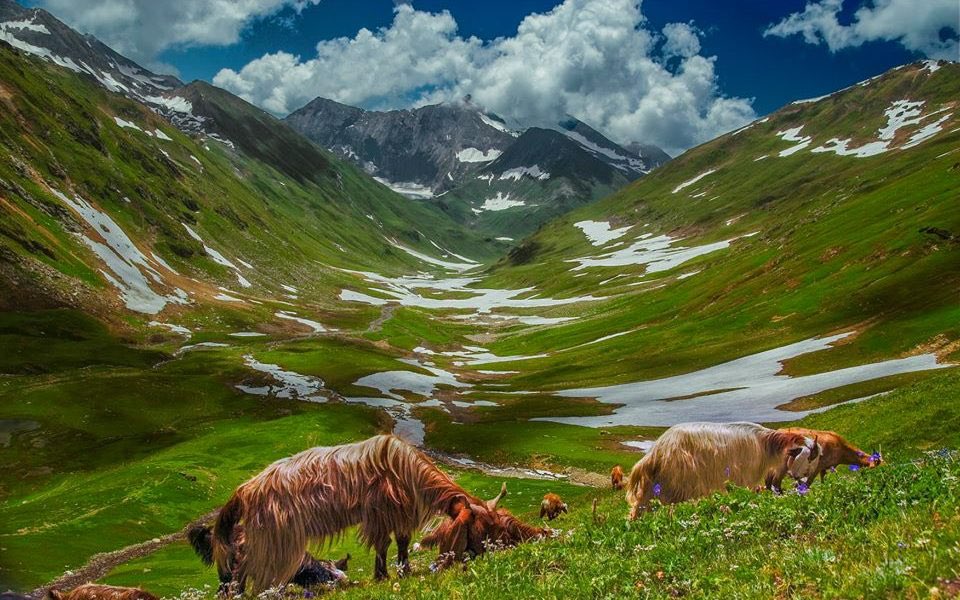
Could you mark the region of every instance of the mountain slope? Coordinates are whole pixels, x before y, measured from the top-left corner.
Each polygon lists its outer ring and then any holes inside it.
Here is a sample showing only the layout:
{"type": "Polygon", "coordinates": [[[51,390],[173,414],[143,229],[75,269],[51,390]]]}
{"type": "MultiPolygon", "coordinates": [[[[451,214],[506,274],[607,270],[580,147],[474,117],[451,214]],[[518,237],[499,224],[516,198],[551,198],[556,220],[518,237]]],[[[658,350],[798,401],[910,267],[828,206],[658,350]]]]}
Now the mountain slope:
{"type": "Polygon", "coordinates": [[[6,295],[3,302],[21,307],[66,304],[104,315],[113,288],[123,303],[137,312],[155,313],[172,306],[218,301],[217,285],[247,288],[258,294],[277,289],[275,279],[281,272],[293,279],[307,261],[333,266],[407,268],[424,263],[398,247],[404,245],[432,255],[437,251],[411,223],[430,232],[434,241],[447,247],[483,254],[483,246],[433,207],[411,202],[383,188],[351,166],[340,163],[259,110],[230,95],[198,83],[184,90],[237,144],[192,139],[180,133],[145,106],[106,91],[93,82],[4,45],[0,52],[5,109],[0,126],[4,148],[11,159],[2,166],[4,214],[0,239],[4,261],[4,289],[17,291],[6,295]],[[199,287],[185,272],[204,280],[199,287]],[[269,232],[286,232],[282,240],[269,232]]]}
{"type": "Polygon", "coordinates": [[[531,128],[521,132],[510,131],[498,116],[486,114],[471,103],[430,105],[416,109],[383,112],[366,111],[319,97],[285,119],[293,128],[336,154],[359,165],[394,190],[414,198],[436,198],[446,212],[473,228],[499,238],[527,234],[552,217],[606,195],[670,159],[661,150],[647,147],[645,158],[616,144],[577,119],[569,118],[552,130],[531,128]]]}
{"type": "MultiPolygon", "coordinates": [[[[584,387],[576,396],[597,397],[601,387],[689,372],[804,340],[842,334],[846,339],[809,356],[791,359],[788,374],[797,376],[887,360],[956,360],[959,337],[957,291],[960,280],[960,214],[955,203],[960,181],[957,152],[960,146],[960,64],[925,62],[908,65],[814,102],[794,103],[750,125],[694,149],[610,197],[554,221],[528,239],[494,269],[488,285],[536,286],[547,294],[602,294],[610,300],[573,324],[506,336],[493,347],[498,354],[539,354],[562,339],[570,346],[615,334],[615,338],[526,364],[525,372],[514,382],[518,389],[564,389],[574,368],[584,387]]],[[[889,389],[904,380],[893,377],[878,385],[851,384],[832,394],[813,393],[801,406],[817,406],[889,389]]],[[[699,390],[712,395],[745,384],[726,381],[699,390]]],[[[760,402],[760,392],[742,392],[744,407],[760,402]]],[[[608,421],[599,417],[568,422],[597,423],[608,421]]],[[[709,395],[689,405],[709,403],[709,395]]]]}
{"type": "Polygon", "coordinates": [[[184,85],[177,78],[153,73],[119,54],[92,36],[78,33],[44,10],[25,8],[13,0],[0,0],[0,39],[23,51],[78,73],[90,76],[110,91],[122,93],[161,108],[176,107],[176,103],[165,99],[164,93],[184,85]]]}
{"type": "Polygon", "coordinates": [[[309,139],[343,157],[357,162],[373,175],[380,178],[397,189],[422,187],[424,194],[437,194],[449,189],[477,165],[498,155],[509,145],[513,138],[509,131],[489,125],[493,120],[475,108],[455,105],[434,105],[412,110],[402,110],[385,112],[367,111],[322,98],[318,98],[287,116],[285,121],[309,139]]]}

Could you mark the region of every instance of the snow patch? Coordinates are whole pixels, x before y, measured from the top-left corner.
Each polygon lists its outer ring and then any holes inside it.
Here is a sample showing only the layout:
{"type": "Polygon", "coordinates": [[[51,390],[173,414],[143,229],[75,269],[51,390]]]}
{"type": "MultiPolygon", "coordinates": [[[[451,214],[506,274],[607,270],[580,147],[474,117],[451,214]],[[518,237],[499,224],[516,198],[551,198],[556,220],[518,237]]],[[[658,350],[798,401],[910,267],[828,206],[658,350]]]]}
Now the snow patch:
{"type": "Polygon", "coordinates": [[[346,271],[363,276],[368,282],[382,286],[371,289],[387,298],[380,298],[352,290],[342,290],[340,296],[341,300],[365,303],[377,306],[392,303],[429,309],[467,310],[486,315],[496,308],[532,308],[556,306],[602,299],[591,296],[586,296],[557,299],[529,295],[536,288],[508,289],[490,289],[469,287],[480,279],[467,277],[436,279],[425,277],[402,277],[392,278],[373,273],[357,271],[346,271]],[[442,297],[442,293],[452,293],[455,297],[442,297]],[[418,290],[430,290],[429,294],[421,294],[418,290]]]}
{"type": "Polygon", "coordinates": [[[689,180],[682,183],[673,189],[672,193],[676,194],[683,189],[699,181],[705,177],[717,171],[717,169],[710,169],[702,173],[689,180]]]}
{"type": "Polygon", "coordinates": [[[186,230],[189,236],[201,243],[207,255],[218,264],[233,270],[241,286],[247,288],[251,287],[251,283],[244,277],[237,266],[215,249],[209,246],[190,226],[185,223],[181,223],[186,230]]]}
{"type": "Polygon", "coordinates": [[[508,134],[514,137],[518,137],[520,134],[510,129],[503,123],[495,119],[493,119],[482,113],[478,115],[482,122],[497,130],[508,134]]]}
{"type": "Polygon", "coordinates": [[[518,167],[507,170],[500,174],[499,180],[510,180],[519,181],[523,176],[527,176],[533,179],[542,181],[547,180],[551,177],[550,173],[540,169],[539,165],[534,165],[531,167],[518,167]]]}
{"type": "Polygon", "coordinates": [[[628,226],[616,229],[613,229],[610,223],[605,221],[598,221],[587,220],[574,223],[574,226],[582,230],[584,234],[594,246],[601,246],[609,242],[617,239],[625,235],[632,226],[628,226]]]}
{"type": "Polygon", "coordinates": [[[278,311],[274,315],[279,318],[294,321],[304,325],[312,329],[314,333],[322,333],[328,330],[321,324],[315,321],[298,316],[294,313],[287,311],[278,311]]]}
{"type": "Polygon", "coordinates": [[[119,117],[115,116],[114,118],[115,122],[119,127],[124,128],[129,128],[137,130],[142,132],[143,130],[133,122],[127,121],[119,117]]]}
{"type": "Polygon", "coordinates": [[[525,202],[521,200],[511,200],[509,194],[504,194],[499,191],[495,197],[486,199],[480,209],[482,211],[501,211],[521,206],[525,206],[525,202]]]}
{"type": "Polygon", "coordinates": [[[468,147],[458,152],[456,155],[457,160],[464,163],[469,163],[490,162],[502,155],[502,151],[495,149],[490,149],[485,152],[473,147],[468,147]]]}
{"type": "Polygon", "coordinates": [[[777,132],[778,136],[785,141],[799,142],[796,145],[779,152],[779,157],[784,157],[789,156],[805,148],[811,144],[812,137],[799,135],[803,125],[797,127],[777,132]]]}
{"type": "Polygon", "coordinates": [[[115,221],[79,196],[72,199],[58,191],[51,190],[57,197],[77,213],[106,243],[102,243],[86,236],[81,236],[82,241],[106,264],[108,271],[101,271],[105,278],[120,291],[126,307],[131,310],[147,314],[157,314],[168,304],[188,304],[188,297],[183,290],[175,288],[172,295],[162,295],[153,290],[148,278],[156,284],[165,285],[164,281],[160,274],[115,221]]]}
{"type": "Polygon", "coordinates": [[[920,355],[795,377],[783,374],[783,362],[795,357],[828,349],[836,342],[848,337],[851,332],[826,337],[810,339],[737,359],[715,366],[685,374],[654,380],[592,388],[571,389],[558,392],[561,397],[596,398],[600,403],[618,405],[611,415],[583,417],[546,417],[539,420],[593,427],[620,425],[668,426],[687,421],[727,422],[732,421],[773,422],[792,421],[814,412],[820,412],[833,407],[828,406],[807,411],[788,411],[777,407],[794,399],[841,387],[892,375],[944,368],[933,354],[920,355]]]}
{"type": "Polygon", "coordinates": [[[394,191],[406,197],[413,199],[426,199],[433,198],[435,195],[432,189],[427,186],[414,182],[392,182],[384,178],[378,177],[373,177],[373,179],[394,191]]]}
{"type": "Polygon", "coordinates": [[[277,382],[272,385],[255,387],[244,385],[236,385],[237,389],[252,395],[267,396],[284,399],[291,399],[319,403],[324,403],[328,399],[320,392],[326,392],[324,381],[319,378],[282,369],[279,365],[263,363],[257,360],[251,355],[244,355],[245,365],[254,370],[270,375],[277,382]]]}
{"type": "Polygon", "coordinates": [[[458,271],[465,271],[476,267],[478,263],[472,261],[469,263],[458,263],[449,261],[445,261],[422,253],[407,247],[393,240],[388,238],[388,242],[394,247],[399,249],[419,259],[424,262],[435,265],[440,266],[449,270],[458,271]]]}
{"type": "Polygon", "coordinates": [[[674,247],[675,243],[681,241],[666,235],[653,236],[648,233],[641,236],[631,245],[598,256],[569,259],[564,262],[580,263],[571,270],[577,271],[593,267],[618,267],[630,265],[646,265],[646,274],[667,271],[698,257],[729,247],[734,240],[755,235],[755,233],[698,246],[684,247],[674,247]]]}

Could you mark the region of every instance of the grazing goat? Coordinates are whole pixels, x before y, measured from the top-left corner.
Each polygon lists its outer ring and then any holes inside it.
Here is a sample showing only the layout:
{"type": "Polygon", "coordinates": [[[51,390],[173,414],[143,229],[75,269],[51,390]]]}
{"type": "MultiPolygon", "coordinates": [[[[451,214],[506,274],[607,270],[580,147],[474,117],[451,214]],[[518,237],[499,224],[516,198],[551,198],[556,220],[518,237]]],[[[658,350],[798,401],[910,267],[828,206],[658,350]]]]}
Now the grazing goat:
{"type": "Polygon", "coordinates": [[[808,484],[812,484],[814,478],[819,474],[821,481],[825,478],[826,472],[842,464],[854,465],[871,468],[877,466],[883,462],[880,453],[869,455],[846,441],[843,437],[832,431],[815,430],[803,428],[786,428],[779,431],[787,433],[797,434],[809,437],[816,437],[822,449],[818,467],[809,477],[808,484]]]}
{"type": "Polygon", "coordinates": [[[432,570],[438,570],[469,557],[473,558],[482,555],[489,549],[512,547],[527,541],[551,536],[552,532],[548,529],[535,527],[524,524],[507,511],[496,507],[500,499],[507,494],[505,482],[497,497],[488,502],[489,510],[478,514],[475,524],[467,529],[466,538],[456,520],[446,520],[419,542],[418,547],[428,548],[439,547],[439,556],[432,566],[432,570]]]}
{"type": "Polygon", "coordinates": [[[624,485],[623,483],[624,475],[622,467],[619,465],[615,465],[611,471],[611,483],[612,489],[617,490],[623,489],[624,485]]]}
{"type": "MultiPolygon", "coordinates": [[[[347,579],[346,571],[351,557],[348,553],[345,558],[336,561],[317,559],[308,552],[305,552],[298,570],[288,583],[295,584],[305,588],[321,585],[335,585],[347,579]]],[[[213,564],[212,526],[196,525],[188,529],[187,538],[196,553],[207,567],[213,564]]],[[[233,534],[231,553],[234,558],[234,565],[242,561],[244,539],[243,526],[237,525],[233,534]]],[[[236,578],[236,572],[219,572],[220,592],[230,592],[230,585],[236,578]]]]}
{"type": "Polygon", "coordinates": [[[626,497],[631,507],[630,518],[635,519],[640,512],[649,508],[649,501],[655,497],[665,503],[675,503],[704,496],[724,488],[727,482],[751,488],[763,482],[769,487],[777,488],[788,471],[798,479],[810,476],[817,469],[816,443],[805,435],[780,432],[751,423],[688,423],[673,426],[664,433],[645,456],[634,465],[628,479],[626,497]]]}
{"type": "Polygon", "coordinates": [[[375,578],[387,578],[387,552],[393,535],[397,542],[399,570],[402,575],[409,571],[409,544],[411,536],[437,514],[449,516],[449,550],[459,557],[466,551],[474,551],[483,539],[499,537],[502,528],[522,526],[515,518],[496,510],[495,500],[488,504],[466,492],[439,469],[421,451],[388,434],[344,446],[314,448],[276,462],[240,486],[221,510],[213,528],[213,557],[221,573],[235,573],[240,590],[250,578],[254,594],[290,581],[300,567],[308,541],[322,542],[357,524],[361,540],[376,551],[375,578]],[[234,531],[238,523],[244,523],[243,553],[233,552],[234,531]]]}
{"type": "Polygon", "coordinates": [[[567,504],[563,502],[559,495],[552,493],[546,493],[542,501],[540,512],[540,519],[545,517],[549,520],[553,520],[562,513],[568,513],[568,508],[567,504]]]}
{"type": "Polygon", "coordinates": [[[45,597],[51,600],[159,600],[155,595],[138,588],[121,587],[88,583],[79,586],[68,592],[54,589],[49,589],[45,597]]]}

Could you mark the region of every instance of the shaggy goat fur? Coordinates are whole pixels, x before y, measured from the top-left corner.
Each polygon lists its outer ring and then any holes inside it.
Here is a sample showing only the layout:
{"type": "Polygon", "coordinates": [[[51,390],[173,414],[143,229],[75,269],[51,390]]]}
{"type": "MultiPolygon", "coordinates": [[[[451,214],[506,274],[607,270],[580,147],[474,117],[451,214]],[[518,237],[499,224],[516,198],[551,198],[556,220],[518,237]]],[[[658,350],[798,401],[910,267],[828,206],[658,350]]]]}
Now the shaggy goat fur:
{"type": "Polygon", "coordinates": [[[540,519],[545,517],[549,520],[553,520],[562,513],[567,513],[568,509],[567,504],[563,502],[560,496],[554,493],[546,493],[542,501],[540,512],[540,519]]]}
{"type": "Polygon", "coordinates": [[[335,447],[314,448],[276,462],[239,487],[221,510],[213,530],[213,556],[220,572],[234,572],[242,589],[248,577],[255,593],[289,581],[299,568],[308,541],[326,541],[353,525],[359,525],[360,539],[376,551],[375,578],[387,577],[386,553],[393,535],[397,542],[401,573],[409,568],[408,546],[411,536],[437,514],[450,516],[456,532],[455,551],[467,546],[467,530],[484,530],[492,509],[459,487],[418,450],[393,436],[378,436],[362,442],[335,447]],[[242,557],[232,550],[232,539],[235,526],[242,522],[245,528],[242,557]]]}
{"type": "Polygon", "coordinates": [[[869,455],[860,449],[846,441],[843,437],[832,431],[815,430],[803,428],[787,428],[779,430],[782,432],[801,435],[816,438],[821,447],[821,454],[818,467],[810,476],[808,483],[812,483],[813,479],[819,474],[821,481],[825,478],[826,472],[842,464],[855,465],[871,468],[877,466],[882,463],[882,458],[878,455],[869,455]]]}
{"type": "Polygon", "coordinates": [[[50,600],[159,600],[155,595],[138,588],[121,587],[88,583],[77,587],[68,592],[52,589],[47,592],[46,598],[50,600]]]}
{"type": "Polygon", "coordinates": [[[611,483],[612,489],[617,490],[623,489],[624,485],[623,481],[624,479],[624,473],[621,465],[615,465],[611,471],[611,483]]]}
{"type": "MultiPolygon", "coordinates": [[[[628,479],[626,497],[631,507],[630,519],[636,518],[639,512],[647,509],[652,498],[656,497],[663,503],[675,503],[704,496],[724,488],[727,482],[752,488],[761,484],[778,485],[787,472],[789,459],[800,454],[805,448],[809,450],[816,445],[804,435],[780,432],[751,423],[688,423],[673,426],[664,433],[646,455],[634,465],[628,479]]],[[[811,471],[794,473],[798,478],[811,475],[815,460],[803,463],[811,471]]]]}
{"type": "MultiPolygon", "coordinates": [[[[288,582],[305,588],[317,585],[335,584],[348,578],[345,573],[350,557],[348,553],[345,558],[335,561],[314,558],[309,552],[305,552],[301,564],[292,579],[288,582]]],[[[195,525],[187,531],[187,537],[190,544],[203,563],[209,566],[213,564],[213,536],[212,527],[208,525],[195,525]]],[[[235,564],[239,563],[243,553],[244,537],[243,526],[238,524],[233,534],[231,551],[235,564]]],[[[221,592],[229,592],[231,583],[235,580],[236,573],[231,572],[218,572],[221,592]]]]}

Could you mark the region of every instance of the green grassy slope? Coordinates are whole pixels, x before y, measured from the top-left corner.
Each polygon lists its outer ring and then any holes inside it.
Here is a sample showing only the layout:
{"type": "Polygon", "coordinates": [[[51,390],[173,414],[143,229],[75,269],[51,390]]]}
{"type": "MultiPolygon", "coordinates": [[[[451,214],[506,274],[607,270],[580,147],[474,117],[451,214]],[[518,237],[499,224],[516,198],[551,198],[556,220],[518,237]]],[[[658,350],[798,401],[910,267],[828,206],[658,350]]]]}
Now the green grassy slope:
{"type": "Polygon", "coordinates": [[[493,251],[433,207],[398,196],[298,136],[275,120],[240,100],[209,86],[194,86],[203,91],[203,108],[216,114],[218,122],[233,125],[223,130],[238,138],[236,150],[210,139],[190,139],[142,106],[105,90],[73,73],[20,54],[5,45],[0,50],[0,71],[5,109],[0,120],[0,143],[7,158],[1,168],[3,210],[0,240],[5,286],[29,297],[17,302],[35,307],[45,295],[53,303],[92,306],[105,285],[90,251],[69,233],[79,231],[77,218],[51,192],[76,193],[112,217],[143,250],[152,250],[174,268],[210,283],[235,287],[237,281],[228,270],[212,261],[180,223],[187,223],[215,248],[229,248],[228,259],[255,265],[241,269],[260,293],[279,280],[292,284],[312,278],[309,272],[329,266],[407,271],[421,263],[390,243],[390,239],[426,253],[437,253],[425,236],[444,246],[483,258],[493,251]],[[137,127],[120,127],[116,117],[137,127]],[[159,130],[169,141],[151,134],[159,130]]]}
{"type": "MultiPolygon", "coordinates": [[[[790,105],[741,132],[728,134],[690,151],[618,193],[554,221],[520,245],[520,249],[496,265],[486,283],[514,287],[533,285],[552,295],[590,293],[608,296],[609,300],[585,305],[577,321],[551,328],[505,333],[492,347],[499,355],[532,354],[592,341],[606,334],[632,332],[607,342],[525,363],[524,373],[512,381],[520,389],[552,389],[577,384],[600,385],[682,373],[794,341],[849,328],[859,332],[855,341],[832,351],[805,356],[790,363],[791,375],[931,350],[940,351],[943,358],[956,357],[960,305],[956,291],[960,285],[960,215],[958,209],[960,124],[960,64],[950,63],[931,73],[918,64],[905,66],[863,86],[854,86],[817,102],[790,105]],[[875,139],[894,100],[923,100],[924,125],[946,116],[942,132],[918,145],[866,158],[809,152],[833,137],[852,138],[851,148],[875,139]],[[643,265],[577,267],[576,259],[602,256],[631,244],[643,234],[671,236],[675,247],[694,247],[731,239],[729,248],[708,253],[666,270],[648,273],[643,265]],[[574,223],[586,220],[609,222],[613,228],[632,227],[621,238],[602,247],[592,246],[574,223]],[[809,147],[788,156],[777,155],[795,144],[778,138],[777,132],[802,125],[801,134],[814,137],[809,147]],[[685,187],[676,188],[711,170],[716,171],[685,187]]],[[[902,129],[892,143],[900,148],[922,125],[902,129]]]]}
{"type": "MultiPolygon", "coordinates": [[[[434,575],[428,568],[434,553],[415,555],[413,577],[377,584],[369,582],[370,568],[365,558],[351,577],[359,582],[331,596],[337,598],[486,598],[519,597],[574,598],[668,597],[687,596],[845,598],[854,597],[927,597],[933,587],[948,587],[959,578],[957,551],[960,511],[960,466],[956,454],[942,454],[939,449],[960,445],[960,406],[949,400],[960,394],[960,375],[949,372],[854,407],[843,407],[800,421],[802,425],[836,430],[864,448],[883,448],[887,465],[853,474],[842,468],[802,496],[789,491],[783,498],[739,489],[696,502],[657,510],[630,524],[625,521],[627,507],[621,493],[523,481],[510,484],[523,494],[507,496],[506,506],[529,518],[543,489],[561,492],[572,511],[551,524],[563,533],[556,539],[489,555],[466,567],[434,575]],[[594,520],[589,506],[597,497],[599,522],[594,520]]],[[[105,580],[115,584],[142,585],[170,594],[214,584],[215,574],[203,568],[185,545],[178,545],[118,568],[105,580]]],[[[492,494],[496,483],[464,476],[462,483],[492,494]]],[[[345,543],[321,551],[329,557],[352,548],[349,535],[345,543]]]]}
{"type": "MultiPolygon", "coordinates": [[[[315,444],[339,443],[390,430],[394,420],[384,411],[340,401],[338,396],[374,395],[371,387],[356,385],[361,377],[393,370],[424,377],[445,368],[473,390],[438,383],[427,404],[409,412],[425,424],[425,446],[499,465],[608,472],[614,463],[628,466],[641,454],[620,442],[652,438],[662,429],[643,422],[595,429],[529,419],[597,415],[613,409],[590,399],[552,396],[551,391],[684,374],[765,349],[832,332],[855,330],[857,335],[829,349],[786,361],[783,374],[798,376],[933,351],[942,362],[957,361],[960,314],[960,65],[943,65],[935,74],[913,64],[815,103],[789,105],[766,121],[696,148],[626,190],[559,218],[479,276],[477,287],[530,288],[520,296],[529,299],[585,294],[603,298],[555,307],[491,311],[574,319],[550,326],[453,318],[471,311],[380,306],[340,300],[341,289],[386,288],[390,283],[365,283],[342,268],[394,275],[442,271],[393,245],[390,239],[431,257],[444,256],[432,243],[479,260],[491,259],[497,248],[461,228],[431,207],[392,194],[320,150],[327,168],[296,176],[301,165],[276,162],[275,145],[245,149],[183,135],[142,107],[61,70],[18,56],[0,43],[0,583],[26,590],[79,567],[95,554],[169,534],[228,498],[231,488],[275,459],[315,444]],[[171,306],[156,318],[189,328],[191,338],[127,312],[78,233],[92,233],[49,189],[74,190],[110,215],[145,252],[155,252],[178,273],[163,276],[192,294],[193,305],[171,306]],[[923,115],[943,108],[943,131],[915,147],[864,159],[809,152],[832,137],[874,140],[894,100],[924,99],[923,115]],[[573,268],[643,234],[668,234],[686,248],[740,237],[729,245],[670,269],[647,274],[643,265],[573,268]],[[317,403],[240,393],[238,383],[252,388],[278,383],[244,364],[252,360],[323,380],[317,403]],[[587,219],[633,227],[615,243],[594,247],[573,224],[587,219]],[[241,289],[234,270],[217,263],[180,223],[187,223],[238,266],[253,286],[241,289]],[[481,346],[501,357],[521,357],[485,365],[466,365],[465,346],[481,346]],[[775,155],[794,144],[776,135],[802,124],[808,148],[784,157],[775,155]],[[323,323],[326,333],[279,316],[286,310],[323,323]],[[117,127],[115,116],[141,128],[117,127]]],[[[464,573],[427,574],[428,555],[418,559],[416,576],[399,584],[400,594],[411,596],[922,595],[939,577],[956,579],[956,463],[934,459],[920,467],[900,465],[925,451],[958,446],[960,376],[955,369],[879,379],[796,399],[795,408],[824,406],[897,388],[891,393],[810,416],[800,422],[835,429],[865,448],[881,448],[893,465],[861,476],[836,476],[807,496],[778,499],[741,493],[659,513],[626,528],[621,497],[563,483],[520,480],[506,504],[529,519],[546,489],[560,490],[576,509],[558,524],[573,536],[482,559],[464,573]],[[601,496],[602,525],[592,525],[586,507],[601,496]]],[[[119,567],[105,579],[170,594],[214,580],[181,543],[119,567]]],[[[370,577],[370,557],[358,550],[351,534],[323,553],[356,552],[359,580],[370,577]]],[[[471,471],[454,471],[470,490],[493,493],[499,482],[471,471]]],[[[222,119],[267,117],[239,101],[221,102],[222,119]]],[[[351,588],[346,596],[382,597],[396,592],[391,584],[351,588]]],[[[424,298],[452,300],[470,296],[464,287],[451,291],[418,288],[424,298]]],[[[421,405],[427,397],[405,390],[401,397],[421,405]]],[[[921,125],[900,132],[900,147],[921,125]]]]}

